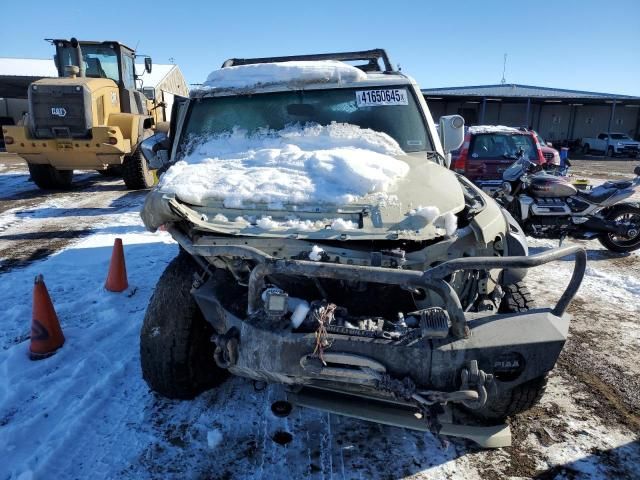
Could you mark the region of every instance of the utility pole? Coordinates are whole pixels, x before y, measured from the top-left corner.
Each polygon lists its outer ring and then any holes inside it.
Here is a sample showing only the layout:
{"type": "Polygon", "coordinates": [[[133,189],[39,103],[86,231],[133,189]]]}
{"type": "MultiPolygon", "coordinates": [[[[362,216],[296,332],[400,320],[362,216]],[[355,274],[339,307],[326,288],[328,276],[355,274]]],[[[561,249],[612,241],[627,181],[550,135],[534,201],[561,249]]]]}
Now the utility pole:
{"type": "Polygon", "coordinates": [[[504,56],[503,65],[503,69],[501,83],[503,86],[506,82],[506,78],[505,77],[507,58],[507,53],[505,53],[504,56]]]}

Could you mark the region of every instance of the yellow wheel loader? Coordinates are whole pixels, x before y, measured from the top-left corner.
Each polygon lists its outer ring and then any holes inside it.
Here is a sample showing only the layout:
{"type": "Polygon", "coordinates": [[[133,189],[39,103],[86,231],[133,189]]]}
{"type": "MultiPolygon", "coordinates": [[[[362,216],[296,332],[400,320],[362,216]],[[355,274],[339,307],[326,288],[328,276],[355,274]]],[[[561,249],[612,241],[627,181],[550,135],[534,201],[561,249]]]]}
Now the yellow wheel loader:
{"type": "MultiPolygon", "coordinates": [[[[74,169],[95,169],[107,175],[121,174],[128,189],[141,189],[151,187],[156,178],[138,149],[140,142],[162,128],[164,104],[149,100],[136,88],[135,53],[133,49],[114,41],[97,42],[72,40],[49,40],[56,48],[55,62],[60,78],[45,78],[34,82],[28,87],[29,112],[20,126],[2,126],[7,151],[18,154],[27,162],[32,179],[41,189],[65,189],[71,186],[74,169]]],[[[150,73],[152,68],[151,58],[145,56],[145,70],[150,73]]]]}

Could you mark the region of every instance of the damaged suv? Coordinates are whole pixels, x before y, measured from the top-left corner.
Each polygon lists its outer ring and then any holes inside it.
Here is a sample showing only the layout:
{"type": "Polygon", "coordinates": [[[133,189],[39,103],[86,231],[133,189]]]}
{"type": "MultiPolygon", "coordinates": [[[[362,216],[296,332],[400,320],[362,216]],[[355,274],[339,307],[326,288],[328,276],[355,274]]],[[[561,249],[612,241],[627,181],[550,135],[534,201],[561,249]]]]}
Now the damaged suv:
{"type": "Polygon", "coordinates": [[[222,382],[227,372],[255,380],[286,385],[292,403],[379,422],[470,438],[487,448],[508,445],[511,437],[503,419],[530,407],[540,396],[567,337],[569,318],[564,312],[582,282],[586,256],[579,247],[566,247],[529,256],[525,237],[515,221],[471,182],[448,169],[448,153],[461,145],[465,121],[459,116],[442,117],[438,133],[416,82],[394,69],[383,49],[362,52],[254,59],[230,59],[187,99],[176,100],[169,137],[159,134],[143,142],[143,152],[151,166],[165,171],[159,185],[147,197],[141,215],[148,230],[166,229],[180,245],[180,254],[167,266],[150,301],[141,332],[141,359],[144,378],[154,391],[172,398],[190,398],[222,382]],[[526,269],[575,254],[576,269],[555,308],[534,308],[532,296],[522,282],[526,269]]]}

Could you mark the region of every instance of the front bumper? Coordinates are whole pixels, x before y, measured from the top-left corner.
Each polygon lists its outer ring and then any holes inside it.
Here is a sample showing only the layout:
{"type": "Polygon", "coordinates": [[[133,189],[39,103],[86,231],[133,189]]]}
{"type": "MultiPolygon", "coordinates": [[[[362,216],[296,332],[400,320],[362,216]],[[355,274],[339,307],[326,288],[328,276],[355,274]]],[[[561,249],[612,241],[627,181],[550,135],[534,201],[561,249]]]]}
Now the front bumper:
{"type": "Polygon", "coordinates": [[[63,138],[51,139],[40,139],[32,138],[28,127],[22,126],[2,126],[3,136],[12,138],[12,143],[6,145],[6,150],[22,157],[27,163],[51,165],[58,169],[103,169],[110,165],[120,165],[125,155],[131,153],[131,143],[129,139],[125,139],[119,127],[115,126],[92,127],[90,138],[84,139],[63,138]],[[116,138],[115,144],[108,143],[110,138],[116,138]]]}
{"type": "Polygon", "coordinates": [[[616,153],[618,153],[636,155],[640,152],[640,147],[634,145],[630,145],[628,146],[620,146],[616,147],[616,153]]]}
{"type": "Polygon", "coordinates": [[[272,328],[268,325],[257,326],[246,319],[263,308],[261,294],[266,286],[266,278],[271,275],[285,275],[398,285],[435,291],[443,300],[450,320],[449,334],[444,338],[418,337],[411,340],[363,337],[333,333],[328,334],[329,352],[363,359],[396,378],[411,377],[417,384],[439,389],[455,389],[459,383],[460,370],[472,360],[476,360],[480,368],[490,374],[501,375],[502,368],[517,365],[517,375],[506,378],[504,388],[511,387],[542,375],[552,369],[567,337],[569,317],[564,313],[580,286],[586,267],[586,253],[581,247],[569,246],[530,256],[462,258],[448,261],[423,272],[397,269],[295,260],[276,259],[257,250],[242,246],[194,245],[190,239],[176,229],[171,229],[172,236],[195,258],[222,256],[250,259],[256,262],[249,279],[247,318],[239,318],[224,308],[218,299],[215,280],[211,279],[191,291],[204,314],[219,336],[235,337],[233,358],[228,367],[233,373],[250,378],[292,385],[322,386],[328,383],[340,385],[347,391],[352,387],[368,390],[375,396],[375,381],[365,375],[354,374],[354,365],[344,365],[320,366],[308,361],[312,356],[317,336],[313,333],[297,333],[289,328],[272,328]],[[554,308],[540,308],[521,313],[503,314],[463,312],[457,293],[445,280],[454,272],[460,270],[485,270],[536,267],[571,255],[575,255],[575,268],[570,281],[554,308]]]}

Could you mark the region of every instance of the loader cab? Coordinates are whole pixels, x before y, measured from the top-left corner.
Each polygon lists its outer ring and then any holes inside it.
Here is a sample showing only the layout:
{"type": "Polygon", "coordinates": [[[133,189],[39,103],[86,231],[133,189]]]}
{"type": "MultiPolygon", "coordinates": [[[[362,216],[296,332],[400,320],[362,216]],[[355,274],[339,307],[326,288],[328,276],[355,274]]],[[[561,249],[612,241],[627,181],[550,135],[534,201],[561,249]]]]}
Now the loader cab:
{"type": "MultiPolygon", "coordinates": [[[[56,49],[55,62],[60,77],[67,77],[77,75],[81,77],[111,79],[118,85],[121,111],[125,113],[148,115],[145,98],[143,94],[136,89],[135,54],[134,50],[118,42],[112,41],[99,42],[91,41],[79,41],[73,38],[69,40],[50,40],[56,49]],[[70,66],[79,67],[76,74],[70,66]]],[[[151,73],[151,58],[145,57],[145,70],[151,73]]]]}

